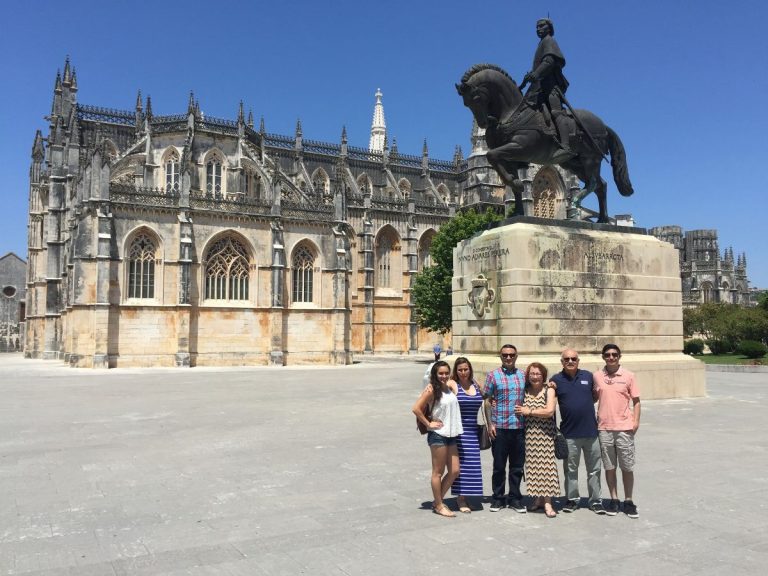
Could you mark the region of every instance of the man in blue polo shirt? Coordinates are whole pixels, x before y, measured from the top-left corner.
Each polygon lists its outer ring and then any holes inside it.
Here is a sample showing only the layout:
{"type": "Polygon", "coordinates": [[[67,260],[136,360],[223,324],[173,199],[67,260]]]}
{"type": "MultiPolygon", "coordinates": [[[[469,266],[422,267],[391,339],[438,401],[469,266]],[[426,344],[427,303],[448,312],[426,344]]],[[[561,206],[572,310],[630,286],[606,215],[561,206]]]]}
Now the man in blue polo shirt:
{"type": "Polygon", "coordinates": [[[488,373],[484,391],[485,397],[494,400],[489,433],[492,443],[493,466],[492,481],[493,496],[490,511],[497,512],[506,505],[518,513],[526,513],[526,508],[523,504],[520,486],[523,475],[525,455],[524,422],[522,418],[514,413],[515,405],[522,405],[524,398],[525,374],[515,367],[518,352],[514,345],[506,344],[499,350],[502,366],[488,373]],[[509,486],[508,499],[505,495],[506,464],[509,463],[509,486]]]}
{"type": "Polygon", "coordinates": [[[560,429],[567,442],[569,453],[564,463],[565,487],[567,501],[563,508],[563,512],[574,512],[579,506],[578,471],[582,452],[584,453],[586,470],[588,475],[589,509],[598,514],[606,514],[601,501],[601,455],[593,397],[593,377],[590,372],[579,369],[579,355],[574,349],[565,349],[561,355],[562,371],[552,376],[551,381],[555,384],[561,419],[560,429]]]}

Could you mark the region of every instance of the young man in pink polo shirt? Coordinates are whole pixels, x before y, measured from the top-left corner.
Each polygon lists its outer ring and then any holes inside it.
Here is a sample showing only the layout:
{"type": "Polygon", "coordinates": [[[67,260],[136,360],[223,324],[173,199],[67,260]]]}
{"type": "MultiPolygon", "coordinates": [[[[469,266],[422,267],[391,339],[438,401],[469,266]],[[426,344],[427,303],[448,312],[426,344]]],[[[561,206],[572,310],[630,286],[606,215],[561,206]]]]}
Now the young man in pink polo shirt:
{"type": "Polygon", "coordinates": [[[594,391],[598,401],[597,417],[603,467],[611,499],[606,507],[606,513],[614,517],[619,511],[616,466],[621,468],[625,499],[624,504],[624,513],[631,518],[639,518],[637,508],[632,499],[634,480],[635,446],[634,437],[639,427],[641,411],[639,393],[634,374],[620,365],[621,352],[617,344],[606,344],[602,350],[602,356],[606,366],[594,373],[594,391]]]}

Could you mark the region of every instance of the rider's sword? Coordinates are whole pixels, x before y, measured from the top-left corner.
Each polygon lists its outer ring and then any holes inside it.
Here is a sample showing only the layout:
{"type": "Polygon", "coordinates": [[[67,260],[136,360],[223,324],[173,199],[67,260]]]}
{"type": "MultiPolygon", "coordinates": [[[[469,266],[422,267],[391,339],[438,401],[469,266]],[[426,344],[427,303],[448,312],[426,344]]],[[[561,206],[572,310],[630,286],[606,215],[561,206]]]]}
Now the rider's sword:
{"type": "Polygon", "coordinates": [[[591,133],[586,128],[581,121],[573,107],[567,99],[564,94],[558,86],[555,86],[554,90],[556,90],[561,100],[570,110],[575,121],[578,126],[587,136],[590,143],[606,162],[610,163],[609,159],[602,151],[594,139],[591,133]]]}

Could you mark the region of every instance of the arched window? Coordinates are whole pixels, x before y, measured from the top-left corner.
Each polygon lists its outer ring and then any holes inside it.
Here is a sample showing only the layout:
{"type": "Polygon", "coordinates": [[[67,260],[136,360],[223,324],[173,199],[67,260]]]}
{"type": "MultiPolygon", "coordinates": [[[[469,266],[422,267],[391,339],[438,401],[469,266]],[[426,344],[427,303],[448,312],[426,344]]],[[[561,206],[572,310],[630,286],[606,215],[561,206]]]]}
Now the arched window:
{"type": "Polygon", "coordinates": [[[418,270],[422,271],[426,268],[430,267],[432,263],[430,252],[432,241],[436,233],[434,230],[429,230],[423,234],[419,242],[418,249],[418,270]]]}
{"type": "Polygon", "coordinates": [[[212,300],[247,300],[249,296],[249,262],[248,253],[243,244],[231,237],[224,237],[214,243],[208,252],[208,256],[205,263],[205,298],[212,300]]]}
{"type": "Polygon", "coordinates": [[[104,153],[106,157],[110,163],[114,162],[118,155],[118,151],[116,146],[111,140],[107,139],[104,142],[104,153]]]}
{"type": "Polygon", "coordinates": [[[165,187],[166,193],[178,193],[180,188],[180,162],[178,153],[176,151],[172,151],[167,157],[165,163],[165,187]]]}
{"type": "Polygon", "coordinates": [[[325,196],[329,194],[330,186],[328,175],[326,173],[322,168],[318,168],[312,176],[312,184],[315,191],[319,196],[325,196]]]}
{"type": "Polygon", "coordinates": [[[437,186],[437,191],[440,196],[445,203],[448,203],[450,200],[450,189],[444,184],[442,183],[437,186]]]}
{"type": "Polygon", "coordinates": [[[295,252],[292,261],[291,269],[292,271],[292,302],[313,302],[313,279],[314,255],[306,246],[302,245],[295,252]]]}
{"type": "Polygon", "coordinates": [[[154,298],[156,255],[156,245],[152,237],[145,233],[139,233],[131,242],[128,253],[128,298],[139,299],[150,299],[154,298]]]}
{"type": "Polygon", "coordinates": [[[714,290],[712,284],[709,282],[703,282],[701,285],[701,290],[703,301],[703,303],[709,303],[715,301],[714,294],[714,290]]]}
{"type": "Polygon", "coordinates": [[[400,248],[399,239],[396,232],[390,227],[386,227],[380,234],[377,240],[375,250],[375,256],[376,260],[375,265],[376,287],[386,289],[394,289],[398,290],[402,288],[399,276],[401,274],[400,255],[400,248]]]}
{"type": "Polygon", "coordinates": [[[398,188],[400,193],[403,198],[409,198],[412,188],[410,183],[407,179],[403,178],[398,181],[398,188]]]}
{"type": "Polygon", "coordinates": [[[359,189],[361,193],[366,194],[370,194],[372,191],[372,187],[368,177],[365,173],[358,176],[357,180],[357,184],[359,189]]]}
{"type": "Polygon", "coordinates": [[[560,217],[564,198],[564,191],[559,174],[552,167],[543,167],[536,175],[532,184],[533,210],[536,217],[552,219],[560,217]]]}
{"type": "Polygon", "coordinates": [[[246,197],[260,198],[261,193],[260,177],[254,170],[246,170],[244,173],[244,185],[243,190],[246,197]]]}
{"type": "Polygon", "coordinates": [[[206,194],[218,196],[222,194],[222,161],[216,156],[212,156],[206,164],[206,194]]]}

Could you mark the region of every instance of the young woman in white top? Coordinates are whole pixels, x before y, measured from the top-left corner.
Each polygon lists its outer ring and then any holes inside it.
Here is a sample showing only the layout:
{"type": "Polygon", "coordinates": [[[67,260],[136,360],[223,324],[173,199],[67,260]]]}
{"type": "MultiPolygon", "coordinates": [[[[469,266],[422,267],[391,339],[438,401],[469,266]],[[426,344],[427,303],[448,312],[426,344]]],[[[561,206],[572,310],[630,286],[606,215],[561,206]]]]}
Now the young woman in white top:
{"type": "Polygon", "coordinates": [[[445,361],[438,361],[433,365],[430,375],[430,382],[412,408],[413,413],[428,429],[427,440],[430,447],[432,464],[431,485],[434,499],[432,512],[447,517],[456,516],[444,503],[443,498],[459,473],[459,459],[457,445],[457,438],[463,431],[459,406],[457,398],[457,384],[450,379],[450,367],[445,361]],[[431,419],[425,417],[427,406],[431,406],[431,419]]]}

